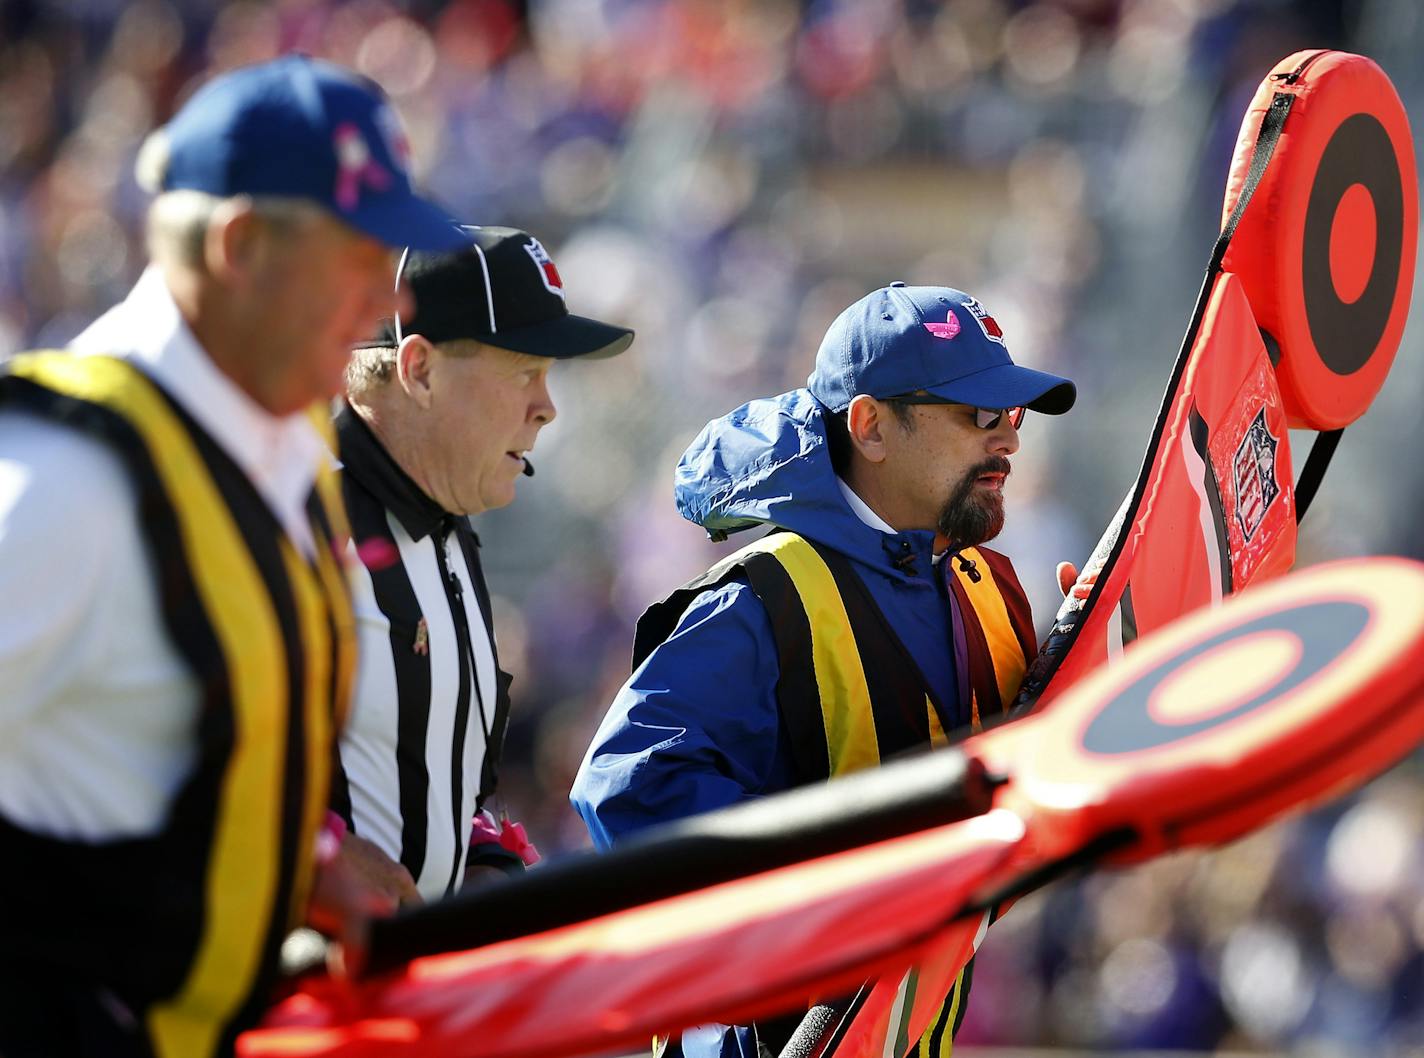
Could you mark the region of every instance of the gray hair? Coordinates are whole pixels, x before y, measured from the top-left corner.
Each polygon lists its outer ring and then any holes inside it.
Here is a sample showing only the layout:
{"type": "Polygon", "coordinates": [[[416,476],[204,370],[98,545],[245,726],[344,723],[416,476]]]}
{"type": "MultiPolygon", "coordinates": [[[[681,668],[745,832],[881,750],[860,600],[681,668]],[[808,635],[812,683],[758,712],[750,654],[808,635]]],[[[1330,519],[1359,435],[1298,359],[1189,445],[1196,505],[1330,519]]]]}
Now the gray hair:
{"type": "Polygon", "coordinates": [[[358,397],[388,383],[395,373],[397,348],[388,346],[355,347],[348,363],[345,375],[346,391],[349,396],[358,397]]]}
{"type": "MultiPolygon", "coordinates": [[[[347,396],[359,397],[388,383],[396,375],[397,347],[380,345],[354,348],[345,375],[347,396]]],[[[433,344],[434,349],[444,356],[454,358],[468,358],[476,356],[487,347],[475,339],[452,339],[433,344]]]]}
{"type": "MultiPolygon", "coordinates": [[[[186,189],[161,192],[150,204],[147,220],[147,244],[150,257],[155,260],[192,267],[201,266],[207,230],[218,207],[227,199],[204,192],[186,189]]],[[[234,196],[249,201],[255,214],[280,230],[300,229],[325,213],[320,206],[306,199],[274,196],[234,196]]]]}
{"type": "MultiPolygon", "coordinates": [[[[193,267],[201,265],[207,230],[217,208],[225,201],[223,197],[191,189],[164,190],[163,185],[169,161],[169,146],[166,130],[159,129],[148,136],[140,149],[135,165],[135,175],[140,187],[155,194],[147,215],[147,244],[150,257],[155,260],[193,267]]],[[[302,227],[325,212],[321,206],[308,199],[284,196],[237,196],[250,202],[255,214],[279,228],[302,227]]]]}

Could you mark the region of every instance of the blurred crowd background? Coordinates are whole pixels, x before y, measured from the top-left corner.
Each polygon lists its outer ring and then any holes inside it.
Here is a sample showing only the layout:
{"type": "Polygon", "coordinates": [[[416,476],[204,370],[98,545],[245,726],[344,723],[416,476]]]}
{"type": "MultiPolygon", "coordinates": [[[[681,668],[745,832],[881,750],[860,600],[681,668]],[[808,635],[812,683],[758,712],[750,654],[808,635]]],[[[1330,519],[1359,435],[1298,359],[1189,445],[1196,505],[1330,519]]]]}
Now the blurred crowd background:
{"type": "MultiPolygon", "coordinates": [[[[1383,65],[1414,115],[1424,114],[1424,12],[1416,0],[480,0],[217,2],[213,0],[0,0],[0,353],[63,343],[127,290],[142,265],[143,196],[131,177],[137,143],[211,73],[296,48],[352,65],[382,82],[404,115],[423,181],[464,221],[521,226],[541,236],[565,276],[572,309],[635,326],[634,348],[616,361],[561,365],[553,380],[560,417],[544,434],[514,506],[476,519],[495,593],[503,659],[517,676],[504,801],[551,857],[587,844],[564,797],[585,745],[626,671],[632,624],[644,606],[724,552],[674,513],[669,489],[675,459],[705,421],[753,397],[800,386],[832,316],[869,289],[897,279],[969,289],[1000,319],[1017,360],[1076,378],[1079,405],[1061,421],[1029,417],[1008,491],[1009,527],[998,544],[1018,562],[1043,630],[1056,607],[1053,562],[1082,561],[1133,480],[1217,230],[1224,179],[1242,113],[1259,80],[1287,53],[1316,45],[1364,52],[1383,65]]],[[[1018,906],[992,933],[981,954],[964,1042],[1370,1054],[1424,1053],[1424,775],[1415,760],[1349,799],[1225,849],[1062,884],[1018,906]]],[[[1350,430],[1302,534],[1300,562],[1393,552],[1422,558],[1424,336],[1414,323],[1375,408],[1350,430]]]]}

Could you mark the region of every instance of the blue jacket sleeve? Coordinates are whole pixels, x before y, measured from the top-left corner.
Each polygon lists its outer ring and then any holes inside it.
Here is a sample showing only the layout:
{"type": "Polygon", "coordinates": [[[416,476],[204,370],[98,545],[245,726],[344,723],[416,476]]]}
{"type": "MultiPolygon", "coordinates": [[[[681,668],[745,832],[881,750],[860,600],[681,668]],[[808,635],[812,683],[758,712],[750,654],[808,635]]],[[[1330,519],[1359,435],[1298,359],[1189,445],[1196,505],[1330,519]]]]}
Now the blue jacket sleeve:
{"type": "Polygon", "coordinates": [[[775,688],[779,671],[771,624],[762,605],[745,583],[734,581],[699,594],[684,613],[672,635],[649,656],[619,692],[597,732],[573,784],[571,800],[599,849],[606,849],[625,834],[641,828],[722,807],[790,786],[789,752],[781,744],[775,688]]]}

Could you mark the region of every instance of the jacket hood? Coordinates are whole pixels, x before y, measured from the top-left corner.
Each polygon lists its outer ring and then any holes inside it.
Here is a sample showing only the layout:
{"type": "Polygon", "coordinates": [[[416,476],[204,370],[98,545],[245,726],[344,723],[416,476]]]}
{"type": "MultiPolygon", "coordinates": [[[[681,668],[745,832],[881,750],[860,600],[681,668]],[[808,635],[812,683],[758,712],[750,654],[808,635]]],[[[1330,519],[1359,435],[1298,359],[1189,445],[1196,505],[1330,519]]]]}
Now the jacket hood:
{"type": "Polygon", "coordinates": [[[900,553],[907,541],[915,551],[929,552],[934,534],[928,531],[887,534],[865,523],[847,503],[831,463],[823,416],[828,412],[805,388],[771,397],[756,399],[707,424],[682,457],[675,472],[674,498],[681,515],[704,528],[714,540],[759,525],[775,526],[798,533],[855,558],[881,566],[883,557],[900,553]]]}

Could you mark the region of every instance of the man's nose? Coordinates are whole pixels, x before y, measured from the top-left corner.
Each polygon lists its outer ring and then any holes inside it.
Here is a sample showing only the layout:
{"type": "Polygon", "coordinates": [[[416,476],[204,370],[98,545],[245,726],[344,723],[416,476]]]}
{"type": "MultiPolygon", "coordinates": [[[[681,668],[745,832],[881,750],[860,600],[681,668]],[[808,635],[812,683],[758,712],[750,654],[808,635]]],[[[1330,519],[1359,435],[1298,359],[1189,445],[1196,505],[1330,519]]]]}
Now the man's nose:
{"type": "Polygon", "coordinates": [[[557,411],[548,387],[547,379],[543,379],[538,384],[538,391],[533,395],[530,410],[530,419],[543,425],[552,421],[557,415],[557,411]]]}
{"type": "Polygon", "coordinates": [[[1009,416],[1006,414],[1001,417],[999,424],[990,432],[989,443],[989,449],[993,454],[1011,455],[1019,450],[1020,442],[1018,429],[1009,421],[1009,416]]]}

